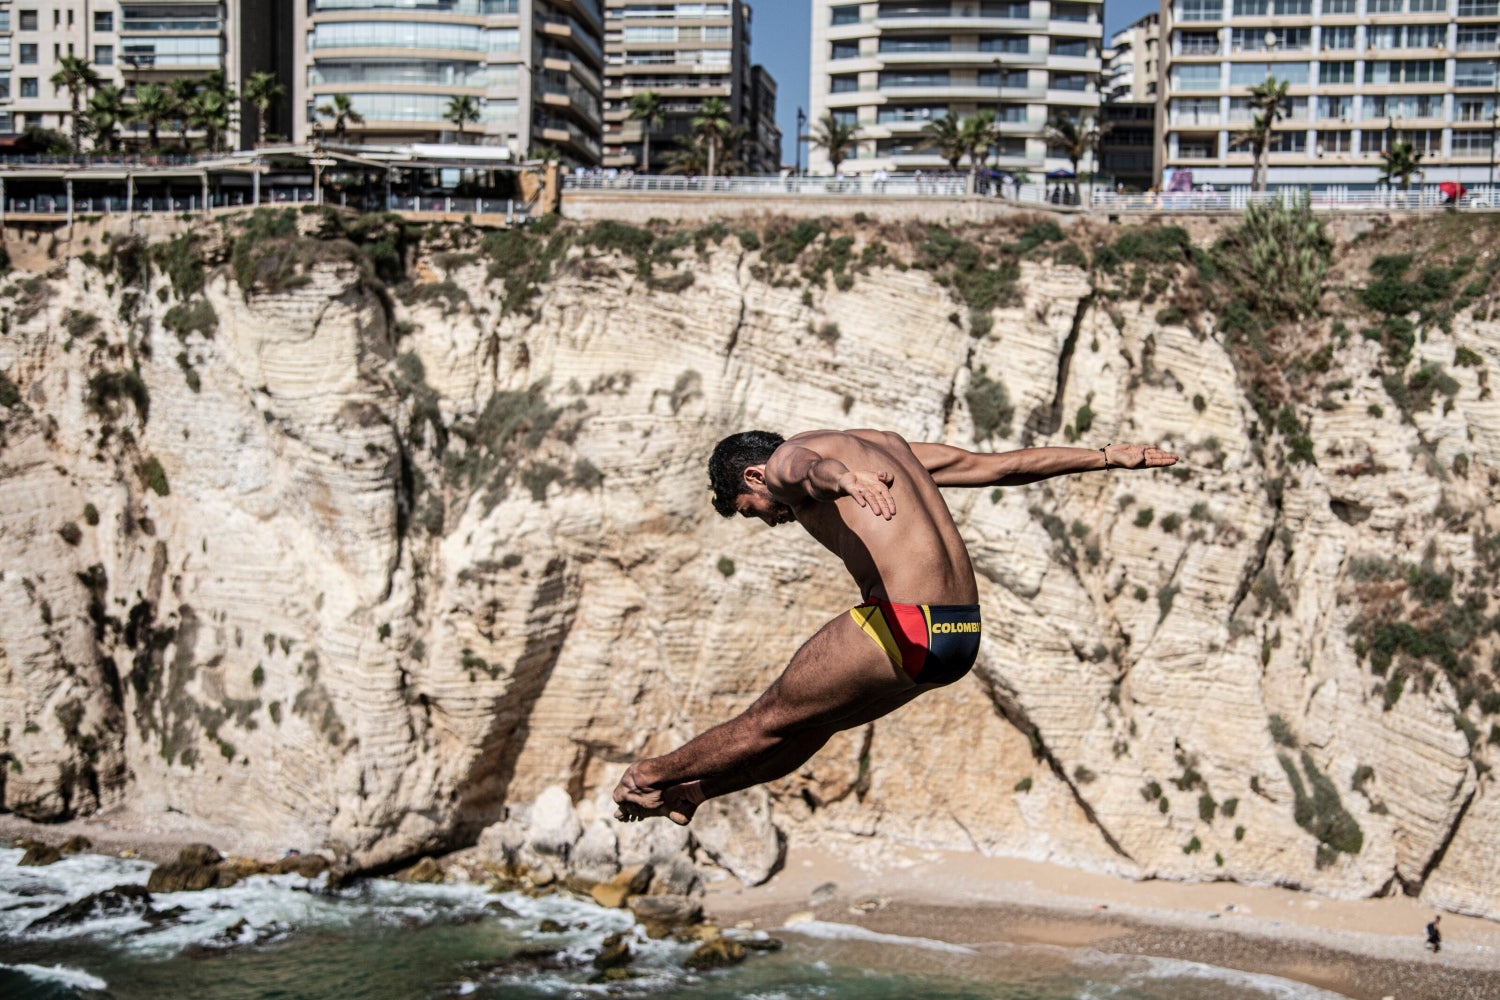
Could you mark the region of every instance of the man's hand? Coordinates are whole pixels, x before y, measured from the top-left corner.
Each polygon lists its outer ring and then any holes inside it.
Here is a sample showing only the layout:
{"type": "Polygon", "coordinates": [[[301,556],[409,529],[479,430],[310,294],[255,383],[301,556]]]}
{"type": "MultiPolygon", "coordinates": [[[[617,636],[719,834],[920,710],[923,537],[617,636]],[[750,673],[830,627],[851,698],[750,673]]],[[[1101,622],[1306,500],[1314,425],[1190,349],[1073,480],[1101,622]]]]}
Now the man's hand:
{"type": "Polygon", "coordinates": [[[840,491],[845,495],[853,498],[859,505],[868,509],[874,514],[890,521],[896,512],[894,500],[888,488],[893,482],[894,476],[886,471],[870,473],[849,471],[839,477],[837,484],[840,491]]]}
{"type": "Polygon", "coordinates": [[[1127,469],[1156,468],[1174,465],[1180,458],[1176,455],[1153,446],[1111,443],[1102,450],[1105,457],[1106,467],[1110,469],[1118,468],[1127,469]]]}

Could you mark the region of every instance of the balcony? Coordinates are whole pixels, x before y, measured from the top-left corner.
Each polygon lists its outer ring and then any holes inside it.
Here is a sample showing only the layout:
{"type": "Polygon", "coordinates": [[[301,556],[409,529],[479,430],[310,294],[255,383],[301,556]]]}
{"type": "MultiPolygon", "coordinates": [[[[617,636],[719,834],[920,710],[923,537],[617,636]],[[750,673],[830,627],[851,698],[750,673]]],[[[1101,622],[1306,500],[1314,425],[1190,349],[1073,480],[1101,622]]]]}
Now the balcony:
{"type": "Polygon", "coordinates": [[[536,137],[548,142],[570,144],[586,153],[591,159],[598,160],[601,155],[600,141],[574,123],[546,115],[537,115],[534,124],[534,130],[536,137]]]}
{"type": "Polygon", "coordinates": [[[569,16],[548,14],[537,11],[534,18],[541,26],[543,37],[551,39],[562,39],[571,41],[593,56],[597,63],[602,65],[604,61],[604,51],[599,42],[575,19],[569,16]]]}

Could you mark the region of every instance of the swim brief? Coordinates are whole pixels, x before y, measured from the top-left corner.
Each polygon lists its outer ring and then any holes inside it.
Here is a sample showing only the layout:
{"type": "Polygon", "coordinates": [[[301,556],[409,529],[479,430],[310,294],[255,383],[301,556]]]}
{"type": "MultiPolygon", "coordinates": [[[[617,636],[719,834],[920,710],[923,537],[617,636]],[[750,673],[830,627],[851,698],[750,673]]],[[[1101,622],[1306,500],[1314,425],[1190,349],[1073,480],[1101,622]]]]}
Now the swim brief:
{"type": "Polygon", "coordinates": [[[916,683],[944,685],[958,680],[970,670],[977,657],[981,631],[980,609],[977,605],[915,605],[876,600],[856,606],[849,613],[862,630],[886,652],[892,662],[916,683]]]}

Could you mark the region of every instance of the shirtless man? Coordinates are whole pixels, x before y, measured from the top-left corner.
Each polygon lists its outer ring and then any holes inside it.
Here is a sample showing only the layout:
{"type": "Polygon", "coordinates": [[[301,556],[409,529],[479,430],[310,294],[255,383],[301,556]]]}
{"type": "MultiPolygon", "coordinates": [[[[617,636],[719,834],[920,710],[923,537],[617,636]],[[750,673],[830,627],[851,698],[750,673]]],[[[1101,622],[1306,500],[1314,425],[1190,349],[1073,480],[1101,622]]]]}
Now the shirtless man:
{"type": "Polygon", "coordinates": [[[999,453],[976,453],[941,444],[909,443],[893,432],[818,430],[784,439],[770,432],[750,431],[720,441],[708,463],[715,509],[722,515],[757,518],[774,527],[794,520],[841,559],[859,586],[865,602],[833,619],[801,647],[781,676],[744,713],[698,736],[671,753],[634,763],[612,793],[622,821],[661,815],[686,825],[702,801],[785,776],[810,758],[835,732],[864,725],[897,709],[927,690],[954,682],[969,671],[977,655],[981,627],[977,588],[968,553],[938,487],[1020,486],[1059,475],[1110,469],[1160,468],[1174,464],[1178,457],[1157,448],[1113,443],[1101,449],[1046,447],[999,453]]]}

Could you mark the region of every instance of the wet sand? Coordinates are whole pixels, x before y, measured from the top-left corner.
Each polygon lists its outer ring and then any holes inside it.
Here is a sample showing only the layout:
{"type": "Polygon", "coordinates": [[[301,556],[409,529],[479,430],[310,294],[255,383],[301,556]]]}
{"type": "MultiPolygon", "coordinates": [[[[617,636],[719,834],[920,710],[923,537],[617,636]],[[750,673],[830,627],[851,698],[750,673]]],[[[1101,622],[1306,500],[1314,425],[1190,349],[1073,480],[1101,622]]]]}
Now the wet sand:
{"type": "Polygon", "coordinates": [[[1178,959],[1296,980],[1358,1000],[1495,1000],[1500,997],[1500,923],[1450,914],[1443,916],[1444,949],[1435,955],[1425,949],[1423,928],[1434,911],[1408,898],[1339,901],[1291,890],[1216,883],[1139,882],[1037,862],[983,857],[969,853],[915,850],[854,841],[819,851],[792,849],[784,869],[763,886],[746,889],[730,878],[711,885],[706,908],[725,925],[748,920],[767,930],[806,919],[853,924],[881,933],[921,937],[972,946],[1001,942],[1092,949],[1101,953],[1178,959]]]}

